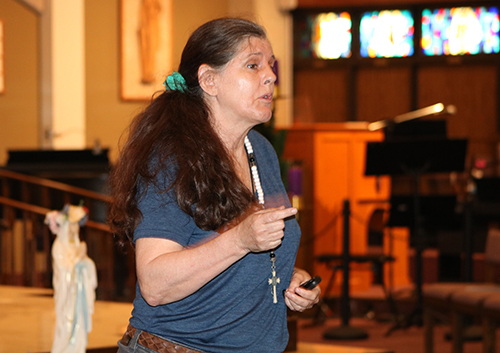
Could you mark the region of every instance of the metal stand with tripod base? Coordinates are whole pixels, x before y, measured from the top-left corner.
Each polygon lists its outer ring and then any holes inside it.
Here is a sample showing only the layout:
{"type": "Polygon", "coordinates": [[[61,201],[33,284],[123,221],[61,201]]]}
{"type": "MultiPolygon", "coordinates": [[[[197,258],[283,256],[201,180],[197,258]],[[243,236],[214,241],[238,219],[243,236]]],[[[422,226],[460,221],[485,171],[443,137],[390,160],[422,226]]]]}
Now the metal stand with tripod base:
{"type": "Polygon", "coordinates": [[[368,333],[362,329],[353,327],[349,325],[351,315],[350,308],[349,277],[350,257],[350,205],[349,200],[345,200],[343,207],[343,246],[342,261],[343,279],[341,303],[341,317],[342,321],[340,326],[328,330],[323,333],[323,338],[328,339],[345,339],[349,340],[360,339],[364,339],[368,338],[368,333]]]}
{"type": "MultiPolygon", "coordinates": [[[[369,338],[365,330],[351,326],[350,321],[351,315],[350,306],[350,265],[352,262],[361,263],[371,262],[380,266],[386,262],[395,260],[392,256],[363,254],[359,255],[351,254],[350,249],[350,204],[349,200],[344,200],[342,213],[343,215],[343,250],[341,254],[324,254],[317,257],[318,261],[326,264],[333,269],[325,294],[325,298],[329,296],[337,271],[342,269],[343,280],[341,298],[341,313],[340,311],[341,322],[340,326],[328,329],[323,334],[323,338],[327,339],[346,340],[356,340],[369,338]]],[[[317,310],[322,310],[324,313],[324,309],[320,308],[317,310]]],[[[384,289],[385,291],[385,286],[382,282],[384,289]]],[[[317,314],[322,313],[318,311],[317,314]]]]}

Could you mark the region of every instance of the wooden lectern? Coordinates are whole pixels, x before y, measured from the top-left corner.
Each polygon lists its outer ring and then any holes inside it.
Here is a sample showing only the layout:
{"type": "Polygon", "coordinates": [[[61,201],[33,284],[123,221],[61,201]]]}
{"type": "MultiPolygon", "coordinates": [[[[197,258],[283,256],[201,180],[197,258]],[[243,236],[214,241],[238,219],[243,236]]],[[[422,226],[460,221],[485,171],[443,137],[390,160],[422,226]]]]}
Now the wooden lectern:
{"type": "MultiPolygon", "coordinates": [[[[383,131],[368,131],[366,122],[337,123],[297,124],[288,130],[284,155],[285,159],[300,161],[303,169],[303,199],[299,214],[299,221],[303,234],[296,266],[304,268],[314,275],[319,275],[328,280],[331,274],[331,268],[317,261],[317,257],[326,253],[342,254],[343,218],[342,213],[344,200],[350,200],[350,254],[363,255],[368,253],[368,222],[373,212],[378,209],[389,210],[390,188],[390,176],[365,176],[366,154],[366,143],[384,140],[383,131]]],[[[384,271],[385,284],[404,286],[409,285],[408,268],[408,229],[392,229],[391,232],[385,231],[383,245],[383,254],[395,256],[390,277],[387,265],[384,271]]],[[[366,291],[371,287],[373,280],[373,272],[370,263],[356,263],[351,263],[350,282],[351,293],[366,291]]],[[[342,277],[337,275],[333,293],[340,293],[342,277]]]]}

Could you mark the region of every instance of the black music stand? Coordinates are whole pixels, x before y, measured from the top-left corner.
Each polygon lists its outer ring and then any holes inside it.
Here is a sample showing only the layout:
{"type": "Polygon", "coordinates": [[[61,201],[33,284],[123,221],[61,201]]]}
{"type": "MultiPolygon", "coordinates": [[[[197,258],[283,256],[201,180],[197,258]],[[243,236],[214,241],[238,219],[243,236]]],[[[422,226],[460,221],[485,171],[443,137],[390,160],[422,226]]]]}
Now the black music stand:
{"type": "Polygon", "coordinates": [[[416,305],[403,323],[397,322],[395,326],[388,331],[387,336],[393,329],[408,327],[413,323],[422,326],[422,311],[423,307],[422,286],[422,254],[425,247],[422,220],[420,186],[420,179],[423,174],[458,171],[463,171],[465,166],[465,158],[468,141],[464,139],[422,138],[403,140],[394,139],[382,142],[369,142],[367,146],[365,175],[372,175],[376,176],[383,175],[408,175],[412,177],[413,184],[413,226],[410,232],[411,238],[413,239],[416,253],[415,262],[416,267],[415,276],[416,305]]]}
{"type": "MultiPolygon", "coordinates": [[[[420,196],[420,213],[422,223],[426,229],[432,230],[457,230],[462,220],[456,212],[457,206],[457,196],[454,194],[446,195],[430,195],[420,196]]],[[[414,197],[410,195],[391,195],[390,202],[390,215],[386,225],[389,227],[406,227],[410,229],[414,228],[414,216],[413,201],[414,197]]]]}

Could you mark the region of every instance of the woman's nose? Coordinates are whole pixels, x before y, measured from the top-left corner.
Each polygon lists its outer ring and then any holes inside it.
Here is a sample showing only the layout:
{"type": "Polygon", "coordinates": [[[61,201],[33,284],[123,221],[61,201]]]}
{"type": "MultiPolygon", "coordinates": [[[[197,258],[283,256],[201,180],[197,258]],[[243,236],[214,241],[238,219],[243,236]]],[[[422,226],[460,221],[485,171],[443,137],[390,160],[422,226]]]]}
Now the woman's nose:
{"type": "Polygon", "coordinates": [[[275,82],[277,78],[276,74],[271,66],[269,66],[269,67],[266,71],[266,75],[265,77],[264,84],[267,85],[275,82]]]}

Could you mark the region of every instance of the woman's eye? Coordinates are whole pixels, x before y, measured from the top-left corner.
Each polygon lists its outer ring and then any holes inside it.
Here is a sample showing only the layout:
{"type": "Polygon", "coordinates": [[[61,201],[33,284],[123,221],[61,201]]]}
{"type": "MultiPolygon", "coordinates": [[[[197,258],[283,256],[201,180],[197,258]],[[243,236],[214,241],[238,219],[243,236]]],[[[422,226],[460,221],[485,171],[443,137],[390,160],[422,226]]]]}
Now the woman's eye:
{"type": "Polygon", "coordinates": [[[256,64],[248,64],[247,67],[251,69],[255,69],[259,66],[256,64]]]}

